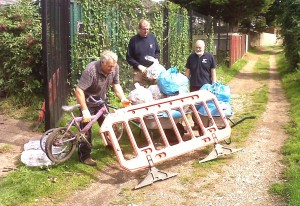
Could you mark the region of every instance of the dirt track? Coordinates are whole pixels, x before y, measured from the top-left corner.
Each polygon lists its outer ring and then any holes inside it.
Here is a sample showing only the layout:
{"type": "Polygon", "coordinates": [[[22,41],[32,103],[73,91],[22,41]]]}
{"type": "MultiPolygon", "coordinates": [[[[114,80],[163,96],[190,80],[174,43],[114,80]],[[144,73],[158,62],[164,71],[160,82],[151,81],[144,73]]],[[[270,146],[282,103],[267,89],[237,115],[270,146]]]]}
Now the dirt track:
{"type": "Polygon", "coordinates": [[[15,169],[15,163],[17,162],[20,155],[23,150],[23,147],[25,143],[26,143],[31,139],[39,139],[42,133],[32,132],[30,128],[31,126],[30,124],[21,120],[10,119],[0,114],[0,145],[10,145],[10,149],[9,147],[10,152],[8,153],[0,153],[0,177],[4,175],[9,171],[13,169],[15,169]]]}

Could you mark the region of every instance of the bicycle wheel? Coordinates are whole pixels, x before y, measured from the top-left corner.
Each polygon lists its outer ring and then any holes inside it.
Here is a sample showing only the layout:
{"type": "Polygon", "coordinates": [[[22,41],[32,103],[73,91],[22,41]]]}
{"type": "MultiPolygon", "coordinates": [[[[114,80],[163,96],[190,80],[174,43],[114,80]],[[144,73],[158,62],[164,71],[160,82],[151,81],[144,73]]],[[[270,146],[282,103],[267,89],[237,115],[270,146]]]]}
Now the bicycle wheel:
{"type": "Polygon", "coordinates": [[[40,146],[43,152],[45,152],[45,145],[47,140],[49,136],[56,128],[52,128],[52,129],[47,130],[42,136],[40,139],[40,146]]]}
{"type": "MultiPolygon", "coordinates": [[[[113,130],[118,141],[120,141],[120,140],[122,137],[124,129],[124,127],[123,123],[117,123],[119,124],[114,124],[112,125],[113,129],[113,130]]],[[[112,146],[112,144],[109,136],[107,135],[105,135],[105,139],[106,139],[108,145],[106,146],[112,146]]]]}
{"type": "Polygon", "coordinates": [[[70,158],[74,152],[76,148],[76,140],[75,136],[72,131],[67,131],[67,129],[63,127],[62,128],[58,128],[53,131],[49,136],[46,141],[45,148],[46,154],[50,160],[56,163],[60,163],[64,162],[70,158]]]}

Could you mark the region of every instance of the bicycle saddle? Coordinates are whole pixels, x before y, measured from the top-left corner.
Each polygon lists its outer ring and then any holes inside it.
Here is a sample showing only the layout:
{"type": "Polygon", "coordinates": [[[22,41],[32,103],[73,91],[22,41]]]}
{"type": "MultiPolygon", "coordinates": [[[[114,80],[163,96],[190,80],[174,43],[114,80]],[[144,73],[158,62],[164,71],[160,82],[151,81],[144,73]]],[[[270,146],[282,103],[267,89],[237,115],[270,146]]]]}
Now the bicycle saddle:
{"type": "Polygon", "coordinates": [[[80,104],[75,104],[77,105],[66,105],[62,106],[62,110],[65,112],[70,112],[74,110],[75,109],[80,107],[80,104]]]}

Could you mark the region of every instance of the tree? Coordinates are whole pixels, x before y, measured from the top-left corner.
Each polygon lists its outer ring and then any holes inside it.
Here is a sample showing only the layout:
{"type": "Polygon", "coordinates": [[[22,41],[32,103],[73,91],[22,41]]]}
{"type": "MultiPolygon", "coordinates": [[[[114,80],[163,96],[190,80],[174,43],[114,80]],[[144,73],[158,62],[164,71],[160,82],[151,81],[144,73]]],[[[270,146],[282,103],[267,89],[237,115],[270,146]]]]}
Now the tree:
{"type": "Polygon", "coordinates": [[[245,1],[237,0],[180,0],[170,0],[173,2],[181,5],[188,8],[192,8],[195,11],[205,15],[209,15],[229,23],[232,32],[237,32],[241,21],[249,19],[248,20],[252,21],[252,19],[256,18],[261,15],[266,13],[274,1],[275,0],[243,0],[245,1]]]}
{"type": "Polygon", "coordinates": [[[300,24],[300,0],[289,0],[281,1],[277,0],[277,11],[275,14],[277,23],[280,27],[280,32],[283,38],[283,41],[286,59],[287,59],[290,65],[289,66],[290,71],[294,71],[300,68],[300,32],[299,28],[300,24]]]}

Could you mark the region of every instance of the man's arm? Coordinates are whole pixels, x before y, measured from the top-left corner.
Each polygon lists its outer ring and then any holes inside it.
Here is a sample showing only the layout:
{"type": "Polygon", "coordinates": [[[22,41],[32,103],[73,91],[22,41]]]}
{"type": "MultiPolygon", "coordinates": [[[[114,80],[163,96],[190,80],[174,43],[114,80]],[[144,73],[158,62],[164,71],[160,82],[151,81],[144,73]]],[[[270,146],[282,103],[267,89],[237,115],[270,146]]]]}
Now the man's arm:
{"type": "Polygon", "coordinates": [[[139,63],[140,62],[136,61],[132,54],[133,54],[133,44],[131,40],[130,43],[129,43],[126,55],[126,59],[129,65],[130,64],[132,66],[134,67],[132,68],[138,68],[142,73],[143,71],[143,73],[147,71],[147,68],[139,63]]]}
{"type": "Polygon", "coordinates": [[[134,44],[133,37],[129,42],[126,54],[126,60],[128,63],[129,64],[135,68],[138,68],[138,64],[139,65],[141,64],[135,60],[133,56],[134,50],[134,44]]]}
{"type": "Polygon", "coordinates": [[[191,70],[187,68],[185,72],[185,76],[188,78],[190,78],[191,74],[190,71],[191,70]]]}
{"type": "Polygon", "coordinates": [[[217,81],[216,68],[212,68],[211,71],[212,80],[211,78],[212,82],[212,83],[216,83],[217,81]]]}
{"type": "Polygon", "coordinates": [[[121,88],[120,84],[113,84],[113,89],[116,94],[121,101],[121,102],[124,108],[125,107],[130,106],[131,104],[129,100],[125,97],[122,87],[121,88]]]}
{"type": "Polygon", "coordinates": [[[154,56],[159,62],[160,58],[160,48],[157,41],[156,37],[154,35],[155,41],[155,46],[156,50],[155,48],[155,54],[154,56]]]}
{"type": "Polygon", "coordinates": [[[83,110],[87,109],[87,107],[85,99],[85,95],[82,89],[80,89],[77,85],[75,92],[77,101],[81,106],[81,110],[83,110]]]}
{"type": "Polygon", "coordinates": [[[77,85],[75,92],[76,97],[77,101],[80,105],[83,117],[83,122],[89,122],[91,119],[91,115],[87,107],[85,99],[85,95],[82,89],[80,89],[77,85]]]}
{"type": "Polygon", "coordinates": [[[115,93],[117,96],[121,101],[126,99],[125,95],[122,88],[120,84],[113,84],[113,89],[115,93]]]}

